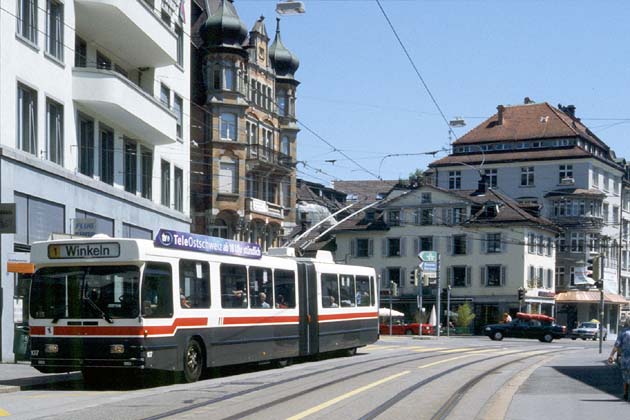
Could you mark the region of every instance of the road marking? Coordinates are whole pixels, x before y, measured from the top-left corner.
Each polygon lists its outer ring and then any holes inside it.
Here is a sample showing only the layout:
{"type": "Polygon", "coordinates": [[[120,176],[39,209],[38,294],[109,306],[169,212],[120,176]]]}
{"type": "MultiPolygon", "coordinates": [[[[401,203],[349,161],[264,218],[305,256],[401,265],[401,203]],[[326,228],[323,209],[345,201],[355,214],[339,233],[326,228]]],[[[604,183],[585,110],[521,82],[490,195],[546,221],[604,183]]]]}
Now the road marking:
{"type": "Polygon", "coordinates": [[[307,410],[301,412],[287,419],[288,420],[299,420],[304,418],[308,416],[331,406],[339,402],[354,396],[360,393],[368,390],[375,387],[410,373],[410,371],[406,371],[384,378],[380,380],[347,393],[339,396],[333,399],[311,408],[307,410]]]}
{"type": "Polygon", "coordinates": [[[439,347],[435,348],[423,348],[419,347],[421,348],[415,348],[411,350],[414,352],[425,352],[438,351],[446,349],[446,348],[439,347]]]}
{"type": "Polygon", "coordinates": [[[387,350],[399,348],[402,346],[367,346],[366,349],[369,350],[387,350]]]}
{"type": "Polygon", "coordinates": [[[474,348],[458,348],[447,350],[443,350],[439,352],[443,353],[454,353],[456,352],[473,350],[478,349],[473,347],[474,348]]]}
{"type": "Polygon", "coordinates": [[[0,417],[4,417],[12,415],[10,413],[0,408],[0,417]]]}
{"type": "Polygon", "coordinates": [[[483,349],[481,350],[476,350],[466,352],[469,354],[478,354],[492,352],[498,352],[498,349],[483,349]]]}
{"type": "Polygon", "coordinates": [[[460,359],[472,356],[472,354],[467,354],[459,356],[458,356],[447,359],[442,360],[423,365],[417,367],[421,369],[425,368],[444,363],[451,361],[460,359]]]}

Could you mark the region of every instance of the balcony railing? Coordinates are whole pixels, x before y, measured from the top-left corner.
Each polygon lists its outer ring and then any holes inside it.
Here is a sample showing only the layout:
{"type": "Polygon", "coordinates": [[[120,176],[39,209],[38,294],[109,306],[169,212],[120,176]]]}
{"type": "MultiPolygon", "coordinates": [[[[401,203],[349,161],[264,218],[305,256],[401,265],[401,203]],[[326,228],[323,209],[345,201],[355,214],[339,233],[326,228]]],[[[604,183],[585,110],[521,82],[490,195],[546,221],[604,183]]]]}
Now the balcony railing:
{"type": "Polygon", "coordinates": [[[274,203],[269,202],[259,199],[249,197],[251,198],[246,198],[246,209],[249,211],[282,219],[284,215],[282,206],[274,203]]]}
{"type": "Polygon", "coordinates": [[[261,145],[253,144],[255,145],[249,145],[248,158],[251,159],[255,159],[272,164],[283,166],[288,168],[294,166],[295,162],[292,157],[286,154],[277,151],[271,148],[266,147],[261,145]]]}

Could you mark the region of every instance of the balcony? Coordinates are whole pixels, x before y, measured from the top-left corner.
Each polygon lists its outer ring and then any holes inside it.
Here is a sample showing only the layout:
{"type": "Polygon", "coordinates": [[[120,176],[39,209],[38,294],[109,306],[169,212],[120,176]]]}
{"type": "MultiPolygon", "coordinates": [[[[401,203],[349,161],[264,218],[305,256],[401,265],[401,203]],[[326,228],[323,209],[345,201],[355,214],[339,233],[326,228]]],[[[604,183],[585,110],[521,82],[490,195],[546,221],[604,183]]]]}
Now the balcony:
{"type": "Polygon", "coordinates": [[[246,198],[246,210],[255,213],[280,219],[284,219],[284,214],[281,206],[277,204],[254,198],[246,198]]]}
{"type": "Polygon", "coordinates": [[[157,11],[152,9],[145,0],[75,0],[76,27],[77,33],[88,42],[94,42],[105,49],[111,54],[133,67],[158,67],[173,65],[177,62],[177,36],[161,18],[157,11]]]}
{"type": "Polygon", "coordinates": [[[248,155],[248,159],[261,161],[260,162],[278,166],[288,169],[292,168],[295,164],[295,161],[288,155],[277,151],[271,148],[265,147],[261,145],[254,144],[249,146],[248,155]]]}
{"type": "Polygon", "coordinates": [[[73,68],[73,100],[112,123],[122,127],[133,136],[155,146],[176,143],[176,115],[154,98],[127,79],[115,71],[90,68],[73,68]]]}

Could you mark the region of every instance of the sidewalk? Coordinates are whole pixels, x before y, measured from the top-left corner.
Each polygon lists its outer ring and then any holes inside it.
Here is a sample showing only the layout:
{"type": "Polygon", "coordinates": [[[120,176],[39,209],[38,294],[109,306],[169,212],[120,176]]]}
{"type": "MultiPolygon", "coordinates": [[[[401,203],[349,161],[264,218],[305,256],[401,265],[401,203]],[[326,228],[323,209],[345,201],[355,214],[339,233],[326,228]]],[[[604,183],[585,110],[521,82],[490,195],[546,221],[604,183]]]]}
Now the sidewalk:
{"type": "Polygon", "coordinates": [[[4,363],[0,364],[0,393],[18,392],[23,387],[39,385],[54,382],[69,380],[77,380],[81,377],[79,372],[66,373],[44,374],[31,367],[28,362],[22,362],[18,363],[4,363]]]}

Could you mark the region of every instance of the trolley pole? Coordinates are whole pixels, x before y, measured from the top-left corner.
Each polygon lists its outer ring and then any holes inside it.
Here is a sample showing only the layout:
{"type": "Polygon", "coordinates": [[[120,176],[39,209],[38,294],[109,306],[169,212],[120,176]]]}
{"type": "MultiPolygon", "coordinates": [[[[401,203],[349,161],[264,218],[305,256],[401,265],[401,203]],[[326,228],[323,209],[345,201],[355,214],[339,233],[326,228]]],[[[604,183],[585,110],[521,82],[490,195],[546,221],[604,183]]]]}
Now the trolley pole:
{"type": "Polygon", "coordinates": [[[602,335],[603,331],[604,315],[604,294],[603,285],[600,291],[600,312],[599,333],[599,354],[603,353],[602,352],[602,335]]]}

